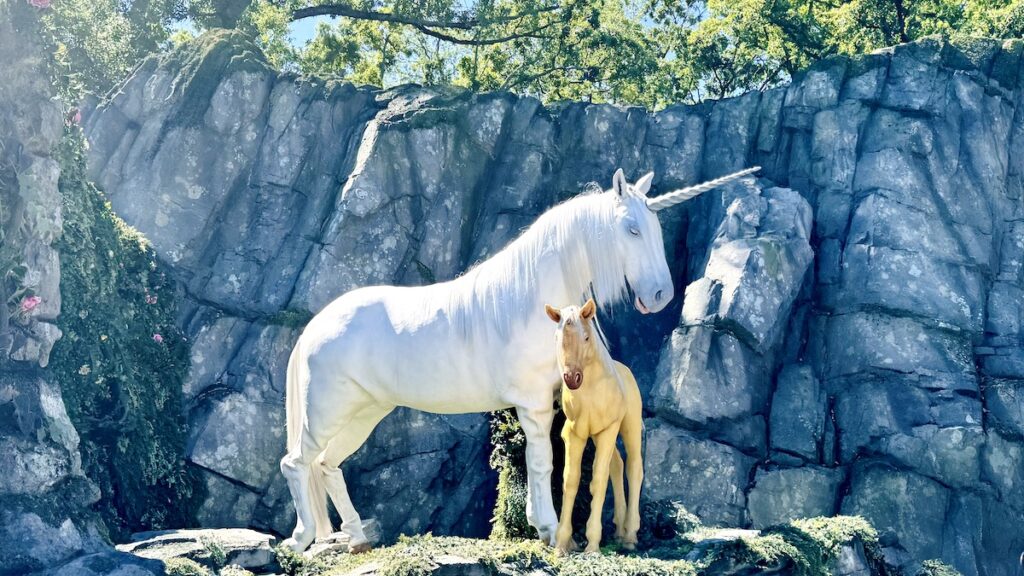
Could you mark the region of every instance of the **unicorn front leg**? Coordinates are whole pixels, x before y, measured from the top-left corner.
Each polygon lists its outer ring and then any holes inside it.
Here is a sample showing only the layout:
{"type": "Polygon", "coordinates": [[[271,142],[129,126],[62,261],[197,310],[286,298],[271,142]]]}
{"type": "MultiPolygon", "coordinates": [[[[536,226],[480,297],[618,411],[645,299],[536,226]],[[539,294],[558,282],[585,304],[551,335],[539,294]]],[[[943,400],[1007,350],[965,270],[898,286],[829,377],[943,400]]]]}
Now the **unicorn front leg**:
{"type": "Polygon", "coordinates": [[[551,546],[555,545],[555,536],[558,524],[558,518],[555,513],[551,491],[552,460],[553,456],[550,435],[554,412],[549,403],[546,409],[517,408],[517,413],[527,441],[526,452],[526,462],[528,478],[527,486],[528,492],[526,511],[528,523],[538,531],[540,540],[551,546]]]}

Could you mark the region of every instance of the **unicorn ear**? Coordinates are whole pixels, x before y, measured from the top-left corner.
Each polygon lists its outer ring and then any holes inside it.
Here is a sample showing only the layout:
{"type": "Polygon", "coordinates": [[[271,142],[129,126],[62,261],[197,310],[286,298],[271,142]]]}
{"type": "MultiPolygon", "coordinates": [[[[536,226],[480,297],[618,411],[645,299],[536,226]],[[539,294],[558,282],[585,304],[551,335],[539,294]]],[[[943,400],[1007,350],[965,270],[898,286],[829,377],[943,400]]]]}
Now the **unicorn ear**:
{"type": "Polygon", "coordinates": [[[636,182],[633,187],[633,192],[642,198],[645,197],[650,190],[654,175],[654,171],[647,173],[636,182]]]}
{"type": "Polygon", "coordinates": [[[583,320],[588,320],[593,317],[596,310],[596,304],[592,297],[580,308],[580,315],[583,320]]]}
{"type": "Polygon", "coordinates": [[[612,188],[620,198],[625,197],[628,192],[629,188],[625,178],[623,170],[620,168],[616,170],[613,176],[612,183],[612,188]]]}
{"type": "Polygon", "coordinates": [[[556,323],[561,321],[561,315],[559,310],[549,305],[545,304],[545,311],[547,315],[550,319],[556,323]]]}

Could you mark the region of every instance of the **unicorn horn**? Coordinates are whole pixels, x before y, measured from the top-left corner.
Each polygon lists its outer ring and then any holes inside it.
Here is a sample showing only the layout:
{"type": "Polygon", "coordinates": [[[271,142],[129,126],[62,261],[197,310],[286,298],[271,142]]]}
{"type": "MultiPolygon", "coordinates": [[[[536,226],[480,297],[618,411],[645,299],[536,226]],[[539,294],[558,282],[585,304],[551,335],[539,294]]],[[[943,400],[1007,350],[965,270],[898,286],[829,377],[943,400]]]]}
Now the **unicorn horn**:
{"type": "Polygon", "coordinates": [[[760,170],[761,166],[755,166],[699,184],[667,193],[647,200],[647,205],[649,209],[656,212],[668,207],[681,203],[728,182],[756,172],[760,170]]]}

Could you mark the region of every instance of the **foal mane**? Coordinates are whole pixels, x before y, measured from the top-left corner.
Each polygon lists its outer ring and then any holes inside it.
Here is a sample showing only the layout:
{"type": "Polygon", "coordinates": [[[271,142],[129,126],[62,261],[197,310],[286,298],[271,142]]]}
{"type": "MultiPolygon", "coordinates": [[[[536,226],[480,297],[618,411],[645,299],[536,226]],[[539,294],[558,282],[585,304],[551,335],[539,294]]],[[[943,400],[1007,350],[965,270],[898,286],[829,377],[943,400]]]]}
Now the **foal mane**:
{"type": "Polygon", "coordinates": [[[557,304],[580,304],[591,294],[602,308],[606,308],[627,297],[624,262],[620,259],[612,238],[616,204],[615,192],[610,191],[582,193],[547,210],[517,238],[496,254],[476,265],[455,281],[459,286],[451,292],[450,308],[481,313],[497,322],[498,334],[507,337],[515,325],[524,323],[543,308],[534,300],[544,297],[545,284],[555,287],[562,281],[577,301],[557,304]],[[561,277],[545,277],[538,269],[539,263],[552,255],[557,257],[561,277]]]}

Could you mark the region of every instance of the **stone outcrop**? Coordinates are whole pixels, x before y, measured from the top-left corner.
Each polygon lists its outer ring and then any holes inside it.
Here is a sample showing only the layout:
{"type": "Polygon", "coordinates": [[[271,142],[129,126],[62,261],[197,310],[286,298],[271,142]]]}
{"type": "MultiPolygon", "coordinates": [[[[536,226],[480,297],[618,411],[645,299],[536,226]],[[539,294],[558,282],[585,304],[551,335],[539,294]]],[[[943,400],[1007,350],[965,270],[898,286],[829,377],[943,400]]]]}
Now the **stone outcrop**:
{"type": "MultiPolygon", "coordinates": [[[[765,167],[756,186],[721,189],[661,215],[678,297],[666,311],[648,318],[621,307],[606,323],[615,354],[633,367],[648,402],[647,498],[678,499],[710,521],[759,527],[807,514],[862,514],[877,526],[887,559],[910,566],[927,558],[942,558],[966,575],[1011,576],[1024,545],[1024,404],[1024,346],[1020,345],[1024,282],[1024,86],[1020,42],[975,41],[963,46],[932,38],[861,57],[825,60],[781,88],[691,107],[675,106],[658,112],[583,103],[545,107],[532,98],[410,87],[379,91],[271,71],[252,47],[233,34],[217,31],[163,59],[149,59],[109,99],[87,114],[91,172],[122,217],[141,230],[174,268],[189,302],[180,321],[192,340],[192,369],[185,398],[192,439],[187,459],[203,469],[210,494],[200,513],[204,524],[290,530],[293,515],[276,464],[282,453],[284,369],[290,346],[308,316],[352,287],[381,283],[420,284],[449,279],[503,246],[547,207],[622,167],[631,178],[654,169],[655,194],[755,164],[765,167]]],[[[486,534],[494,481],[488,469],[486,415],[440,416],[398,411],[387,419],[345,467],[357,508],[379,519],[386,537],[400,532],[486,534]]]]}
{"type": "Polygon", "coordinates": [[[50,349],[61,335],[54,322],[61,310],[59,257],[54,245],[61,232],[61,197],[57,187],[60,168],[53,152],[62,135],[63,115],[47,79],[40,46],[21,26],[30,21],[27,12],[33,9],[23,3],[0,4],[0,58],[5,64],[0,90],[0,463],[0,574],[20,574],[57,566],[83,553],[101,552],[105,547],[96,516],[87,509],[100,497],[98,488],[83,473],[78,434],[68,416],[59,385],[48,368],[50,349]]]}

